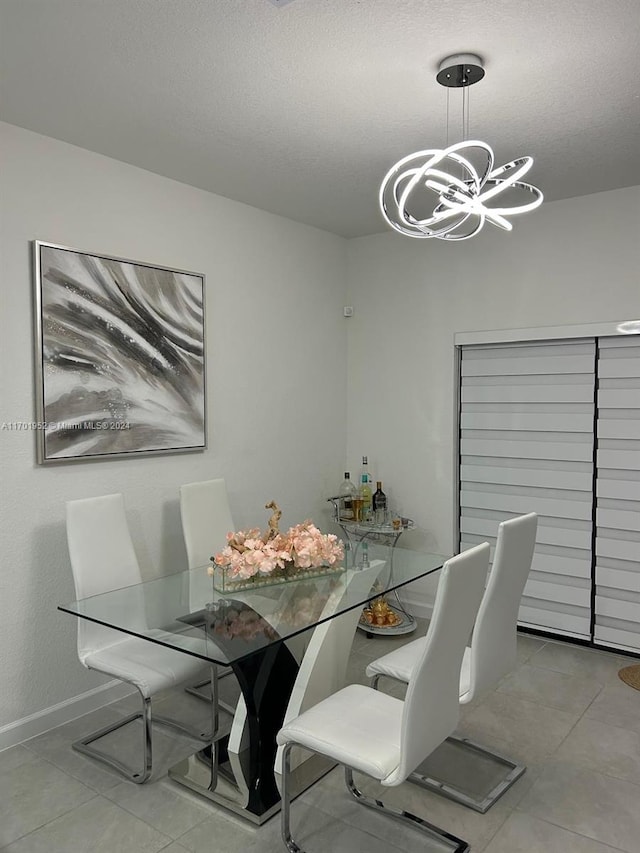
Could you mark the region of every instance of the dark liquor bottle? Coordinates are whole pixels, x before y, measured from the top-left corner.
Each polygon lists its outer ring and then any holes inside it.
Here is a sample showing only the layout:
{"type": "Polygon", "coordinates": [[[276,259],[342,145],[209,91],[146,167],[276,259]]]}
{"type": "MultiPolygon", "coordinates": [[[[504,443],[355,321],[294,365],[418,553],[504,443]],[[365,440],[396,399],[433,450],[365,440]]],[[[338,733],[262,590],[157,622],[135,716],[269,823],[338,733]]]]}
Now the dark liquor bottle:
{"type": "Polygon", "coordinates": [[[382,490],[382,481],[377,481],[376,485],[377,487],[375,492],[372,497],[372,501],[374,520],[376,524],[381,525],[385,524],[387,520],[387,499],[385,494],[382,490]]]}

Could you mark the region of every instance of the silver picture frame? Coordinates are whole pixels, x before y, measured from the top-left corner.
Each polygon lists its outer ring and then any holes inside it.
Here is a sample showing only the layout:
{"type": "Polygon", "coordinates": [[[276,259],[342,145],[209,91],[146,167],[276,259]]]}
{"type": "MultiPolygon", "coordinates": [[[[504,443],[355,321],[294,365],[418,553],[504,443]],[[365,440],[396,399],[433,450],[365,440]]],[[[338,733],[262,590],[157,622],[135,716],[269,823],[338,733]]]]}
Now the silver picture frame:
{"type": "Polygon", "coordinates": [[[204,451],[207,445],[205,298],[206,282],[204,274],[33,240],[33,251],[36,432],[36,460],[43,464],[204,451]]]}

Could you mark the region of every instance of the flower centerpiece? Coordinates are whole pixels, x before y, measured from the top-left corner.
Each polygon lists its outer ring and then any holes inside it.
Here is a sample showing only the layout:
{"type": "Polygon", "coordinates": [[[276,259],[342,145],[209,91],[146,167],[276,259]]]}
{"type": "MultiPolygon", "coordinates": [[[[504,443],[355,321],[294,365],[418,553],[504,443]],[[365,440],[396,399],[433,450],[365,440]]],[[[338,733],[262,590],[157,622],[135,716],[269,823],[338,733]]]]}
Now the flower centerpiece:
{"type": "Polygon", "coordinates": [[[267,529],[263,535],[258,528],[227,533],[227,546],[211,558],[213,565],[208,571],[214,576],[214,587],[221,591],[243,589],[331,573],[342,570],[341,563],[344,556],[344,544],[333,534],[323,534],[309,519],[292,527],[284,534],[279,529],[279,520],[282,514],[276,502],[272,501],[264,507],[273,510],[267,529]]]}

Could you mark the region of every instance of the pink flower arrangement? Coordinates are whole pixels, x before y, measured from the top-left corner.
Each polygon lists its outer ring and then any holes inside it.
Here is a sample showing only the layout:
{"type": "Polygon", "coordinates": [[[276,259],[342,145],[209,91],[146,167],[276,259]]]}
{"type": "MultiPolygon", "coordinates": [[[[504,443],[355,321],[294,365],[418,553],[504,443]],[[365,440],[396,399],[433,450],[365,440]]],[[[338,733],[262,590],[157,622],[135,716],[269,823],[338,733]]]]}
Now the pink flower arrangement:
{"type": "Polygon", "coordinates": [[[259,636],[263,636],[271,640],[276,639],[278,635],[271,625],[256,613],[252,608],[240,604],[224,612],[224,617],[216,621],[213,633],[227,640],[232,640],[237,638],[250,641],[259,636]]]}
{"type": "Polygon", "coordinates": [[[213,558],[214,563],[224,569],[230,579],[244,580],[257,576],[270,575],[276,571],[291,567],[302,570],[325,566],[334,566],[344,558],[344,549],[342,543],[334,534],[324,534],[309,520],[308,520],[289,529],[286,533],[274,532],[275,535],[262,537],[258,528],[227,534],[227,546],[213,558]]]}

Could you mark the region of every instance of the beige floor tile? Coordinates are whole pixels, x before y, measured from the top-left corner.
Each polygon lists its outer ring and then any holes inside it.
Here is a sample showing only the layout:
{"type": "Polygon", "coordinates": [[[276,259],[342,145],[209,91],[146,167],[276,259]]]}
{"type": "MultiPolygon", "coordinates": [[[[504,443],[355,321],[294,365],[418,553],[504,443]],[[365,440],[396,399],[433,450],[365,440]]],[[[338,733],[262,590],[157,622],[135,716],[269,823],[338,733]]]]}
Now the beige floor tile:
{"type": "MultiPolygon", "coordinates": [[[[366,782],[362,785],[389,804],[415,812],[471,842],[473,853],[585,853],[638,853],[640,798],[638,742],[640,735],[640,694],[617,679],[616,666],[628,664],[627,658],[519,634],[518,643],[519,668],[481,701],[462,707],[459,732],[527,765],[527,772],[485,816],[408,783],[393,789],[366,782]]],[[[0,754],[0,847],[4,853],[80,853],[84,851],[190,853],[283,853],[278,817],[257,828],[188,792],[166,778],[167,768],[195,750],[199,744],[160,727],[154,728],[154,780],[160,780],[140,787],[126,782],[102,765],[71,751],[71,741],[138,707],[135,695],[0,754]],[[102,833],[96,849],[94,833],[102,833]]],[[[292,804],[294,830],[310,853],[328,849],[336,853],[398,853],[439,853],[438,846],[424,843],[424,837],[356,803],[345,791],[342,771],[335,771],[292,804]]],[[[427,622],[423,619],[416,633],[402,638],[368,638],[357,632],[349,664],[348,681],[368,684],[364,669],[371,660],[425,633],[427,622]]],[[[110,737],[103,744],[131,762],[140,752],[141,732],[135,726],[110,737]]],[[[203,702],[176,693],[156,703],[158,709],[208,716],[203,702]]],[[[384,691],[401,696],[405,688],[388,681],[384,691]]]]}
{"type": "Polygon", "coordinates": [[[96,796],[95,792],[52,765],[32,754],[30,758],[0,775],[0,846],[10,843],[96,796]]]}
{"type": "Polygon", "coordinates": [[[519,810],[578,834],[631,853],[637,853],[640,834],[640,786],[570,765],[557,763],[548,765],[518,806],[519,810]]]}
{"type": "Polygon", "coordinates": [[[616,678],[611,680],[602,690],[587,709],[585,714],[586,718],[592,718],[608,724],[633,731],[640,734],[640,692],[616,678]]]}
{"type": "Polygon", "coordinates": [[[618,670],[625,665],[625,659],[614,654],[587,648],[554,642],[548,642],[531,656],[529,661],[531,665],[556,671],[569,675],[592,679],[604,685],[617,676],[618,670]]]}
{"type": "Polygon", "coordinates": [[[32,759],[34,755],[22,745],[18,745],[6,749],[0,752],[0,774],[5,773],[32,759]]]}
{"type": "Polygon", "coordinates": [[[519,633],[517,637],[517,647],[518,663],[524,663],[528,661],[533,654],[542,648],[547,641],[532,635],[519,633]]]}
{"type": "Polygon", "coordinates": [[[105,792],[104,796],[164,834],[175,840],[199,823],[211,817],[212,807],[206,800],[190,795],[186,789],[166,779],[141,785],[126,781],[105,792]]]}
{"type": "Polygon", "coordinates": [[[483,815],[409,782],[396,787],[384,787],[372,781],[357,777],[364,791],[371,796],[378,798],[387,804],[410,812],[463,839],[470,843],[473,851],[482,850],[486,843],[491,839],[526,791],[533,784],[535,777],[535,770],[533,774],[526,773],[487,813],[483,815]]]}
{"type": "Polygon", "coordinates": [[[98,795],[92,800],[80,806],[12,844],[7,848],[6,853],[134,853],[157,853],[170,842],[169,838],[98,795]]]}
{"type": "Polygon", "coordinates": [[[472,702],[459,727],[459,732],[483,745],[503,745],[507,750],[506,754],[514,760],[537,763],[553,753],[567,736],[579,719],[579,714],[541,705],[523,698],[516,694],[493,692],[475,706],[472,702]]]}
{"type": "Polygon", "coordinates": [[[484,853],[614,853],[620,850],[573,833],[521,812],[515,812],[510,815],[494,837],[484,849],[484,853]]]}
{"type": "Polygon", "coordinates": [[[621,779],[633,782],[640,785],[640,734],[586,717],[581,719],[559,748],[556,755],[558,760],[621,779]]]}
{"type": "MultiPolygon", "coordinates": [[[[420,840],[420,835],[415,830],[393,819],[389,816],[373,810],[356,801],[348,791],[344,779],[344,772],[342,768],[336,768],[300,797],[292,807],[298,815],[303,814],[299,804],[304,804],[358,828],[364,833],[372,834],[383,841],[402,849],[412,849],[420,840]]],[[[386,795],[390,789],[386,788],[380,798],[386,803],[389,799],[386,795]]],[[[437,849],[439,845],[432,841],[431,846],[437,849]]]]}
{"type": "Polygon", "coordinates": [[[189,830],[178,839],[178,843],[192,853],[210,853],[214,848],[225,853],[251,853],[260,849],[259,844],[263,843],[265,853],[271,853],[271,841],[268,830],[274,823],[275,818],[261,827],[257,827],[220,809],[214,809],[210,817],[189,830]]]}
{"type": "MultiPolygon", "coordinates": [[[[300,798],[292,803],[291,820],[293,838],[306,850],[315,853],[326,851],[345,853],[382,853],[386,850],[395,853],[401,849],[404,853],[450,853],[451,848],[440,840],[402,823],[356,802],[346,791],[343,784],[341,789],[333,783],[324,802],[326,808],[320,809],[300,798]],[[340,814],[336,813],[334,805],[338,805],[340,814]]],[[[270,837],[275,845],[280,839],[280,827],[275,820],[269,824],[270,837]]],[[[273,847],[280,853],[284,848],[280,840],[280,847],[273,847]]]]}
{"type": "Polygon", "coordinates": [[[502,680],[497,688],[498,692],[513,694],[530,701],[543,705],[572,713],[582,714],[602,689],[602,685],[592,679],[580,678],[533,666],[525,663],[519,666],[513,673],[502,680]]]}
{"type": "Polygon", "coordinates": [[[115,771],[88,758],[70,748],[73,742],[103,727],[120,719],[120,715],[111,709],[104,709],[103,711],[95,712],[30,740],[25,743],[26,747],[40,757],[43,758],[96,791],[101,792],[120,784],[121,776],[115,771]]]}

